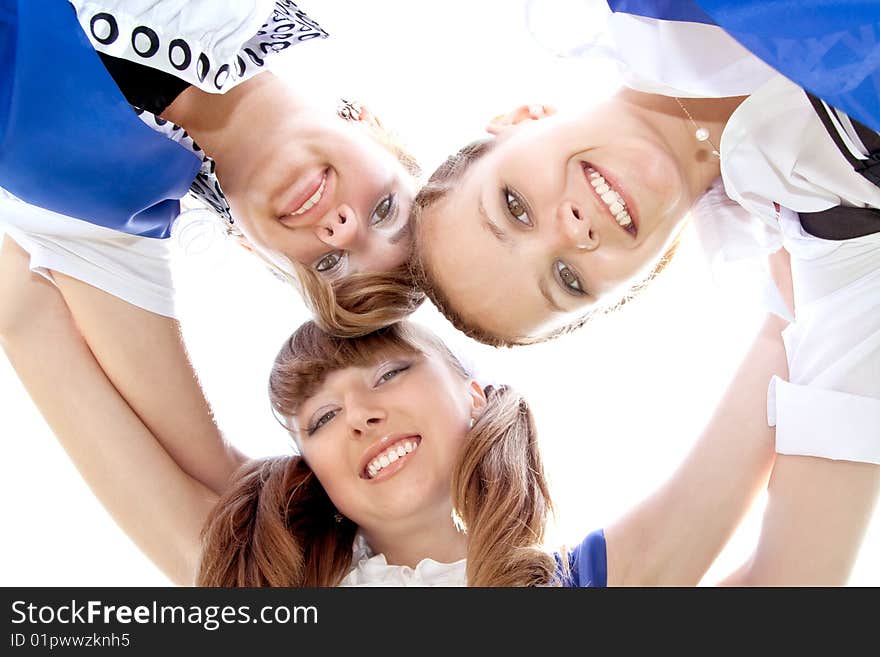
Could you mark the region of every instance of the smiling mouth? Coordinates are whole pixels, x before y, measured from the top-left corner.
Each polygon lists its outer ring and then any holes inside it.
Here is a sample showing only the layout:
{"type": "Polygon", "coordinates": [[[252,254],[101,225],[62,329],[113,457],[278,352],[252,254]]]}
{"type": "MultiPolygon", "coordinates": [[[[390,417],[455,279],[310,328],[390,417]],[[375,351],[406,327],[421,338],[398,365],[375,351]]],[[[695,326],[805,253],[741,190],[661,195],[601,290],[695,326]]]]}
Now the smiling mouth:
{"type": "Polygon", "coordinates": [[[420,445],[421,437],[416,435],[402,438],[389,445],[369,461],[361,473],[361,477],[369,480],[384,479],[400,470],[407,462],[420,445]]]}
{"type": "Polygon", "coordinates": [[[638,229],[623,194],[599,171],[589,163],[583,162],[582,167],[588,182],[599,200],[608,210],[615,223],[630,235],[636,237],[638,229]]]}
{"type": "Polygon", "coordinates": [[[281,217],[282,222],[287,222],[297,220],[303,215],[307,213],[320,203],[326,191],[328,181],[329,169],[324,170],[318,183],[309,196],[304,200],[298,206],[291,209],[283,215],[281,217]]]}

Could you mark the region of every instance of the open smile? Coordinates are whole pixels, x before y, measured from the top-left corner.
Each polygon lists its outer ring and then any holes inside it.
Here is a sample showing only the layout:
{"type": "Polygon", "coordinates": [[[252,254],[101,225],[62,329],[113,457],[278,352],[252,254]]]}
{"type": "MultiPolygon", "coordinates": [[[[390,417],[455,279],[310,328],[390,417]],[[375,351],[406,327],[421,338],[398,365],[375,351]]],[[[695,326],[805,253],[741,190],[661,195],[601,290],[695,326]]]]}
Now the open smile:
{"type": "Polygon", "coordinates": [[[326,168],[299,189],[283,209],[280,220],[283,224],[293,227],[301,224],[302,220],[308,216],[314,215],[321,216],[332,196],[335,181],[330,169],[326,168]]]}
{"type": "Polygon", "coordinates": [[[406,466],[421,443],[421,436],[408,434],[409,435],[386,436],[369,448],[363,458],[364,464],[361,469],[361,478],[376,482],[389,478],[406,466]]]}
{"type": "Polygon", "coordinates": [[[582,162],[581,166],[587,181],[601,206],[605,208],[613,222],[633,238],[638,235],[638,226],[632,202],[614,179],[609,177],[607,173],[598,169],[592,164],[588,162],[582,162]]]}

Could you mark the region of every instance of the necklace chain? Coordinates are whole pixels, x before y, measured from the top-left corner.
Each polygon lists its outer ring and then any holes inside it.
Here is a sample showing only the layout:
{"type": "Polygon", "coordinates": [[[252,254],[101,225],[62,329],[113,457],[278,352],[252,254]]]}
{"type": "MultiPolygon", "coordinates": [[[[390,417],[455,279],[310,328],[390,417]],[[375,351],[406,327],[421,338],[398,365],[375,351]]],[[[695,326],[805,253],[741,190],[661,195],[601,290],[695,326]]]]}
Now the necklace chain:
{"type": "Polygon", "coordinates": [[[699,142],[707,142],[712,148],[712,154],[720,159],[720,149],[710,140],[708,129],[699,126],[681,100],[677,96],[675,99],[695,129],[694,135],[699,142]]]}

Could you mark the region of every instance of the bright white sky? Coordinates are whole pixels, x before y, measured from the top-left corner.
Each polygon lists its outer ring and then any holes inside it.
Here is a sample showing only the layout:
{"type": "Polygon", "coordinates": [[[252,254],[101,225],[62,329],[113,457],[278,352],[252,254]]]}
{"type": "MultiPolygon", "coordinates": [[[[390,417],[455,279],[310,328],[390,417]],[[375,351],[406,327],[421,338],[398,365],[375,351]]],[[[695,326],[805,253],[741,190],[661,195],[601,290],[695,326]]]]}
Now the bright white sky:
{"type": "MultiPolygon", "coordinates": [[[[559,507],[559,540],[571,542],[606,524],[646,496],[672,473],[706,422],[762,316],[754,287],[740,280],[716,287],[690,230],[675,263],[636,303],[562,340],[524,349],[494,351],[461,338],[428,306],[414,316],[462,350],[486,381],[505,382],[525,392],[536,415],[546,460],[559,507]]],[[[559,60],[538,44],[526,28],[524,0],[409,2],[338,0],[303,0],[298,4],[331,33],[331,39],[300,45],[276,57],[275,70],[305,92],[324,99],[330,110],[339,94],[363,100],[394,128],[429,171],[458,146],[476,137],[489,117],[522,103],[585,104],[601,98],[617,88],[615,68],[599,59],[559,60]]],[[[5,360],[0,357],[0,394],[3,400],[2,434],[6,452],[0,463],[0,487],[6,531],[0,557],[0,585],[165,585],[168,580],[143,557],[96,501],[46,427],[5,360]]],[[[179,257],[176,269],[183,328],[193,360],[223,433],[252,456],[288,452],[292,442],[269,413],[266,395],[267,374],[281,342],[308,316],[297,296],[234,246],[215,241],[206,251],[179,257]]],[[[703,582],[713,583],[737,567],[749,554],[756,541],[763,499],[759,501],[703,582]]],[[[880,513],[876,514],[850,583],[880,586],[880,513]]],[[[590,0],[559,2],[582,11],[585,40],[595,31],[585,10],[590,0]]],[[[556,41],[543,36],[544,42],[571,45],[572,21],[565,22],[556,41]]]]}

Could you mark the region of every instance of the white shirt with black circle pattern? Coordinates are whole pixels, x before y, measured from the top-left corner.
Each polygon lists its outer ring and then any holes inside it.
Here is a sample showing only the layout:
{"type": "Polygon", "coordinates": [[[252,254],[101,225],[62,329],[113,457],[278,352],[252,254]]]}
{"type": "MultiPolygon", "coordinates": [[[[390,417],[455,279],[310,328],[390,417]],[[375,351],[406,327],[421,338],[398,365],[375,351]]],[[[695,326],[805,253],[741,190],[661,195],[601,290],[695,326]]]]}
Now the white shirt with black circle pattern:
{"type": "MultiPolygon", "coordinates": [[[[296,44],[327,36],[326,32],[291,0],[69,0],[90,43],[99,53],[159,70],[210,93],[223,93],[265,69],[265,59],[296,44]]],[[[52,269],[74,277],[146,310],[169,317],[176,317],[169,240],[130,235],[31,205],[0,188],[0,232],[5,232],[30,254],[30,269],[51,280],[52,269]]],[[[223,221],[232,223],[229,205],[216,178],[214,162],[183,129],[141,108],[133,108],[145,124],[198,156],[203,163],[189,191],[223,221]]]]}

